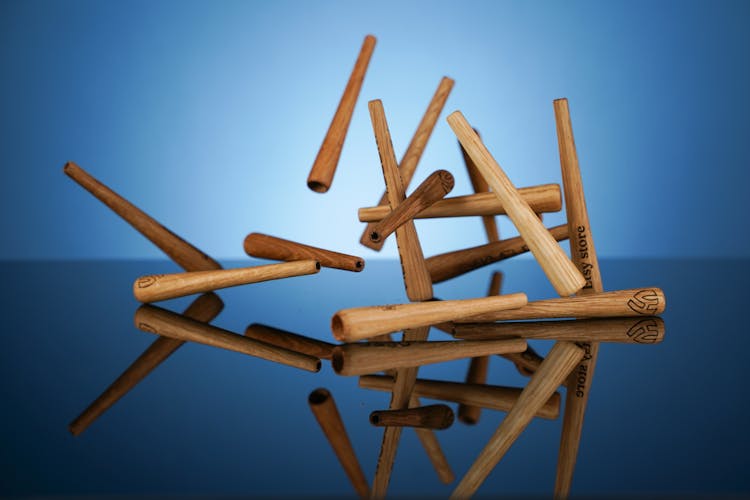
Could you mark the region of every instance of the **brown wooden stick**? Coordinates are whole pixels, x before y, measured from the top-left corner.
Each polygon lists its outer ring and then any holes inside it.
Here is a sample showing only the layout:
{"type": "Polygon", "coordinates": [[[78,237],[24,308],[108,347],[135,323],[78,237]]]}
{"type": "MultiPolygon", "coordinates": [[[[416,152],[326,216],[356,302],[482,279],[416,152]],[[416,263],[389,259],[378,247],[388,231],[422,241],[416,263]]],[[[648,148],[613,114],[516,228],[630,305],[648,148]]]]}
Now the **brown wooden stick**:
{"type": "MultiPolygon", "coordinates": [[[[399,172],[405,189],[407,189],[413,177],[415,170],[447,99],[454,84],[454,80],[443,76],[431,100],[425,113],[416,130],[410,143],[399,164],[399,172]]],[[[359,241],[364,245],[370,242],[369,235],[372,229],[372,225],[368,224],[359,241]]],[[[381,197],[378,205],[385,207],[390,211],[387,193],[384,193],[381,197]]],[[[380,243],[370,247],[378,252],[386,241],[381,241],[380,243]]]]}
{"type": "MultiPolygon", "coordinates": [[[[514,406],[523,389],[510,387],[431,380],[423,379],[417,379],[414,388],[414,395],[426,398],[454,402],[470,406],[507,412],[514,406]]],[[[391,391],[393,387],[393,377],[374,375],[364,375],[359,377],[359,386],[363,388],[382,391],[391,391]]],[[[560,393],[554,393],[538,410],[535,416],[547,419],[558,419],[560,408],[560,393]]]]}
{"type": "MultiPolygon", "coordinates": [[[[431,429],[414,428],[417,435],[440,480],[444,484],[449,484],[455,480],[455,476],[449,464],[435,433],[431,429]]],[[[422,406],[417,396],[412,392],[410,400],[410,407],[415,407],[422,406]]]]}
{"type": "Polygon", "coordinates": [[[269,326],[257,323],[253,323],[246,328],[244,336],[286,349],[322,359],[331,359],[334,345],[320,340],[293,333],[269,326]]]}
{"type": "Polygon", "coordinates": [[[320,265],[315,259],[234,269],[218,270],[142,276],[133,283],[133,292],[136,299],[142,302],[153,302],[235,286],[271,280],[318,273],[320,269],[320,265]]]}
{"type": "Polygon", "coordinates": [[[516,189],[461,113],[457,111],[448,116],[448,122],[461,143],[497,197],[501,200],[510,218],[559,295],[565,297],[574,293],[585,285],[586,280],[557,243],[516,189]]]}
{"type": "Polygon", "coordinates": [[[529,345],[523,353],[512,353],[500,355],[500,356],[514,363],[515,366],[521,375],[529,377],[537,371],[544,359],[529,345]]]}
{"type": "Polygon", "coordinates": [[[134,321],[137,328],[141,330],[179,340],[193,342],[242,353],[252,356],[314,372],[318,372],[322,364],[319,359],[244,337],[223,329],[196,321],[173,312],[152,305],[143,305],[135,312],[134,321]]]}
{"type": "MultiPolygon", "coordinates": [[[[490,190],[488,184],[479,171],[473,161],[459,142],[459,145],[472,186],[475,193],[488,193],[490,190]]],[[[490,215],[484,215],[482,219],[488,241],[490,242],[499,240],[499,233],[495,217],[490,215]]],[[[478,136],[480,135],[478,130],[474,129],[478,136]]],[[[461,421],[460,411],[459,409],[459,418],[461,421]]]]}
{"type": "Polygon", "coordinates": [[[364,269],[365,262],[362,257],[354,256],[323,249],[264,234],[260,233],[251,233],[245,238],[243,246],[246,253],[250,256],[267,259],[289,261],[312,259],[317,260],[324,267],[359,272],[364,269]]]}
{"type": "Polygon", "coordinates": [[[307,184],[310,189],[316,192],[323,193],[327,192],[331,185],[336,170],[352,116],[361,88],[377,39],[371,35],[367,35],[364,41],[338,106],[307,179],[307,184]]]}
{"type": "Polygon", "coordinates": [[[78,165],[72,162],[67,162],[63,168],[63,172],[101,201],[160,249],[172,260],[187,271],[196,271],[221,269],[221,265],[210,257],[166,228],[144,212],[92,176],[78,165]]]}
{"type": "Polygon", "coordinates": [[[344,309],[335,313],[331,321],[331,328],[334,336],[337,340],[348,342],[369,338],[385,333],[395,332],[406,329],[426,326],[463,317],[474,316],[489,311],[495,311],[507,308],[517,308],[526,304],[526,295],[521,293],[500,296],[470,299],[372,306],[344,309]]]}
{"type": "MultiPolygon", "coordinates": [[[[529,251],[527,244],[522,237],[515,237],[478,246],[436,255],[426,260],[427,268],[434,283],[439,283],[485,266],[529,251]]],[[[566,224],[549,228],[549,233],[556,240],[560,241],[568,238],[568,228],[566,224]]]]}
{"type": "Polygon", "coordinates": [[[357,458],[333,398],[329,391],[323,388],[319,388],[310,393],[308,398],[309,406],[344,470],[358,495],[362,498],[367,498],[369,494],[369,488],[367,480],[357,458]]]}
{"type": "Polygon", "coordinates": [[[451,495],[455,499],[464,499],[472,496],[508,450],[538,411],[575,367],[583,356],[583,350],[572,343],[558,342],[552,348],[537,372],[533,375],[514,406],[506,416],[490,440],[451,495]]]}
{"type": "Polygon", "coordinates": [[[451,408],[443,404],[437,404],[398,410],[380,410],[371,412],[370,417],[371,424],[377,427],[393,426],[423,428],[441,430],[448,428],[453,424],[454,418],[454,414],[451,408]]]}
{"type": "Polygon", "coordinates": [[[385,239],[399,227],[411,219],[420,212],[442,198],[453,189],[454,179],[450,172],[443,170],[436,170],[421,183],[412,194],[405,198],[403,202],[385,218],[373,225],[369,234],[371,243],[377,243],[385,239]]]}
{"type": "MultiPolygon", "coordinates": [[[[84,431],[107,410],[123,397],[180,347],[184,342],[165,337],[159,337],[97,398],[74,420],[69,425],[69,431],[75,436],[79,435],[84,431]]],[[[210,293],[200,296],[192,302],[184,312],[185,316],[201,322],[208,323],[222,311],[224,304],[216,294],[210,293]]]]}

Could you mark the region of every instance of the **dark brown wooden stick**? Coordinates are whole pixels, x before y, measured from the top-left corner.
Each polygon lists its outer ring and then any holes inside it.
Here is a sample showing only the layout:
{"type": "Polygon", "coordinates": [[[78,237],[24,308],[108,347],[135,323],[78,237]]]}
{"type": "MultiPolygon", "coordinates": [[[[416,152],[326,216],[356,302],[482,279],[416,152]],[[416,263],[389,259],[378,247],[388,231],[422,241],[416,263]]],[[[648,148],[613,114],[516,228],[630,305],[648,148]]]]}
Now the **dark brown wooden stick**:
{"type": "Polygon", "coordinates": [[[313,259],[318,261],[324,267],[358,272],[364,269],[365,262],[363,258],[323,249],[276,237],[260,233],[251,233],[245,239],[243,244],[245,252],[250,256],[267,259],[289,261],[313,259]]]}
{"type": "MultiPolygon", "coordinates": [[[[475,193],[486,193],[490,191],[488,184],[477,168],[473,161],[459,141],[458,142],[471,183],[475,193]]],[[[488,242],[499,241],[499,233],[495,216],[487,216],[482,216],[482,220],[487,236],[488,242]]],[[[478,130],[474,129],[478,136],[480,135],[478,130]]],[[[459,410],[459,419],[462,420],[461,416],[459,410]]]]}
{"type": "Polygon", "coordinates": [[[454,420],[454,414],[451,408],[443,404],[438,404],[399,410],[380,410],[371,412],[370,417],[371,424],[377,427],[393,426],[423,428],[439,430],[445,429],[451,426],[454,420]]]}
{"type": "Polygon", "coordinates": [[[258,323],[253,323],[246,328],[245,335],[247,337],[290,350],[318,358],[325,359],[331,359],[333,349],[335,345],[319,340],[258,323]]]}

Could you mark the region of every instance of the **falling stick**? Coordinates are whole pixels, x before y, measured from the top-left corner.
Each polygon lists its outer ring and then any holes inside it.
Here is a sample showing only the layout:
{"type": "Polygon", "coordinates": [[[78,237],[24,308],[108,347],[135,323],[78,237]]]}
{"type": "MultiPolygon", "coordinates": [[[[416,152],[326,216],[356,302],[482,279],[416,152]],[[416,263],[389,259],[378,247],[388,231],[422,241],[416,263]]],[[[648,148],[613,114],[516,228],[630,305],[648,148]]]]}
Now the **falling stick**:
{"type": "Polygon", "coordinates": [[[461,143],[494,193],[503,204],[509,217],[516,227],[558,294],[564,297],[573,294],[586,284],[585,278],[570,260],[549,232],[521,196],[461,113],[457,111],[448,116],[448,122],[461,143]]]}
{"type": "MultiPolygon", "coordinates": [[[[475,193],[488,193],[490,190],[486,181],[481,175],[473,161],[459,142],[459,145],[470,180],[475,193]]],[[[490,242],[499,240],[499,233],[495,217],[491,215],[484,215],[482,219],[488,241],[490,242]]],[[[474,129],[477,135],[480,135],[478,131],[474,129]]],[[[459,413],[459,420],[461,418],[459,413]]]]}
{"type": "Polygon", "coordinates": [[[484,312],[500,310],[506,308],[517,308],[526,304],[526,295],[522,293],[473,299],[454,300],[361,307],[339,310],[331,319],[331,328],[336,340],[348,342],[369,338],[385,333],[396,332],[402,330],[421,327],[465,317],[478,315],[484,312]]]}
{"type": "Polygon", "coordinates": [[[63,169],[64,173],[101,201],[154,244],[176,263],[187,271],[197,271],[221,269],[220,264],[204,253],[166,228],[144,212],[100,182],[75,163],[67,162],[63,169]]]}
{"type": "Polygon", "coordinates": [[[573,343],[558,342],[552,348],[537,372],[532,376],[528,384],[485,447],[451,495],[455,499],[464,499],[472,496],[526,427],[537,412],[582,359],[584,351],[573,343]]]}
{"type": "MultiPolygon", "coordinates": [[[[449,484],[455,480],[455,476],[449,464],[435,433],[431,429],[414,428],[415,431],[437,474],[440,481],[444,484],[449,484]]],[[[422,406],[417,396],[412,392],[410,400],[410,406],[415,407],[422,406]]],[[[392,383],[390,389],[392,391],[392,383]]]]}
{"type": "Polygon", "coordinates": [[[349,478],[355,490],[360,497],[365,498],[369,497],[369,488],[368,484],[350,441],[342,420],[332,396],[328,390],[323,388],[319,388],[310,393],[308,398],[309,406],[338,459],[342,467],[349,478]]]}
{"type": "Polygon", "coordinates": [[[319,193],[326,193],[331,185],[336,170],[355,106],[377,39],[371,35],[367,35],[364,41],[341,99],[308,177],[307,184],[310,189],[319,193]]]}
{"type": "MultiPolygon", "coordinates": [[[[465,249],[450,252],[430,257],[425,261],[433,283],[438,283],[491,264],[529,251],[526,241],[520,236],[465,249]]],[[[567,239],[569,231],[567,224],[549,228],[549,233],[554,239],[559,241],[567,239]]]]}
{"type": "Polygon", "coordinates": [[[173,312],[157,307],[149,305],[143,305],[135,312],[134,323],[138,329],[179,340],[198,343],[233,351],[313,372],[319,372],[321,365],[320,359],[241,336],[223,329],[196,321],[173,312]]]}
{"type": "MultiPolygon", "coordinates": [[[[159,337],[95,400],[69,425],[69,431],[76,436],[83,432],[106,411],[130,391],[183,344],[184,342],[166,337],[159,337]]],[[[220,313],[224,304],[217,295],[210,293],[200,296],[192,302],[184,312],[185,316],[200,322],[208,323],[220,313]]]]}
{"type": "Polygon", "coordinates": [[[436,170],[418,186],[414,192],[410,195],[382,220],[372,226],[370,233],[370,243],[377,243],[385,239],[399,227],[408,221],[413,219],[415,215],[442,198],[454,187],[454,178],[447,170],[436,170]]]}
{"type": "Polygon", "coordinates": [[[418,407],[413,407],[401,410],[380,410],[371,412],[370,417],[371,424],[377,427],[393,426],[423,428],[439,430],[446,429],[452,425],[454,420],[454,414],[451,408],[443,404],[438,404],[418,407]]]}
{"type": "Polygon", "coordinates": [[[315,259],[234,269],[191,272],[160,275],[149,275],[138,278],[133,285],[133,292],[136,299],[142,302],[153,302],[240,285],[296,276],[315,274],[320,270],[320,265],[315,259]]]}
{"type": "MultiPolygon", "coordinates": [[[[410,143],[399,164],[399,172],[405,190],[409,186],[419,161],[440,115],[447,99],[454,84],[454,80],[443,76],[431,100],[425,113],[416,130],[410,143]]],[[[385,241],[369,246],[370,240],[369,236],[372,230],[372,225],[368,224],[361,237],[360,242],[377,251],[381,250],[385,241]]],[[[382,195],[378,204],[390,211],[387,192],[382,195]]]]}
{"type": "Polygon", "coordinates": [[[255,323],[248,326],[245,331],[245,336],[265,343],[318,358],[325,359],[331,359],[334,345],[320,340],[293,333],[266,325],[255,323]]]}
{"type": "Polygon", "coordinates": [[[259,233],[251,233],[244,240],[244,250],[250,256],[267,259],[289,261],[312,259],[317,260],[324,267],[358,272],[363,270],[365,263],[363,258],[314,247],[272,236],[259,233]]]}

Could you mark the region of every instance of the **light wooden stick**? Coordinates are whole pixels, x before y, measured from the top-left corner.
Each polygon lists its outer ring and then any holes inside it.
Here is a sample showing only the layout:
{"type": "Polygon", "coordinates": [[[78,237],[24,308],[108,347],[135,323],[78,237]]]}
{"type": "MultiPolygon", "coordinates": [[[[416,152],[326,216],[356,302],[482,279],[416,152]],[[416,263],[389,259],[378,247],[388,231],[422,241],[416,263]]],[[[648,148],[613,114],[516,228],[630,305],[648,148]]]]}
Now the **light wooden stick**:
{"type": "Polygon", "coordinates": [[[514,338],[505,340],[467,341],[388,342],[378,342],[343,344],[333,349],[332,366],[337,374],[347,376],[369,374],[393,368],[415,367],[463,358],[511,352],[521,352],[526,349],[526,341],[514,338]]]}
{"type": "Polygon", "coordinates": [[[520,307],[526,304],[526,294],[517,293],[502,296],[457,300],[361,307],[340,310],[332,316],[331,327],[334,337],[340,341],[351,342],[405,329],[421,327],[469,316],[475,316],[484,312],[520,307]]]}
{"type": "Polygon", "coordinates": [[[324,267],[359,272],[364,269],[365,262],[363,258],[323,249],[264,234],[260,233],[251,233],[245,238],[243,246],[246,253],[250,256],[266,259],[289,261],[294,261],[312,259],[316,260],[324,267]]]}
{"type": "Polygon", "coordinates": [[[461,143],[497,197],[501,200],[509,216],[557,292],[561,297],[569,296],[584,286],[586,282],[584,278],[521,196],[461,113],[457,111],[448,116],[448,122],[461,143]]]}
{"type": "MultiPolygon", "coordinates": [[[[466,405],[505,412],[509,411],[517,401],[523,389],[508,387],[421,379],[417,379],[414,388],[414,395],[426,398],[454,402],[466,405]]],[[[363,388],[382,391],[391,391],[393,387],[393,377],[374,375],[364,375],[359,377],[359,386],[363,388]]],[[[560,393],[554,393],[538,410],[535,416],[547,419],[558,419],[560,408],[560,393]]]]}
{"type": "Polygon", "coordinates": [[[187,271],[196,271],[221,269],[220,264],[204,253],[172,232],[141,210],[92,176],[78,165],[72,162],[67,162],[63,169],[64,173],[101,201],[160,249],[172,260],[187,271]]]}
{"type": "MultiPolygon", "coordinates": [[[[416,130],[410,143],[399,164],[399,171],[404,188],[408,188],[420,159],[454,84],[454,80],[443,76],[431,100],[425,113],[416,130]]],[[[372,225],[368,224],[359,241],[364,245],[370,242],[369,236],[372,230],[372,225]]],[[[390,211],[387,193],[383,193],[378,204],[390,211]]],[[[382,241],[370,247],[378,252],[386,241],[382,241]]]]}
{"type": "Polygon", "coordinates": [[[307,180],[308,187],[315,192],[323,193],[327,192],[331,185],[339,160],[351,119],[376,42],[376,38],[368,34],[365,38],[359,54],[338,106],[311,170],[307,180]]]}
{"type": "Polygon", "coordinates": [[[399,227],[408,221],[413,219],[415,215],[442,198],[453,189],[454,179],[450,172],[443,170],[437,170],[427,177],[414,192],[410,195],[382,220],[372,226],[369,236],[371,244],[377,243],[385,239],[399,227]]]}
{"type": "MultiPolygon", "coordinates": [[[[159,337],[97,398],[74,420],[69,425],[69,431],[76,436],[83,432],[106,411],[130,391],[181,346],[184,342],[166,337],[159,337]]],[[[210,293],[200,296],[192,302],[184,312],[185,316],[201,322],[208,323],[222,311],[224,304],[216,294],[210,293]]]]}
{"type": "MultiPolygon", "coordinates": [[[[426,264],[433,283],[438,283],[466,273],[493,263],[527,252],[529,248],[522,237],[515,237],[478,246],[437,255],[427,259],[426,264]]],[[[568,225],[561,225],[550,228],[548,233],[557,241],[568,239],[568,225]]]]}
{"type": "Polygon", "coordinates": [[[377,427],[393,426],[423,428],[441,430],[448,428],[453,424],[454,418],[454,414],[451,408],[443,404],[438,404],[418,407],[413,407],[401,410],[380,410],[371,412],[370,417],[371,424],[377,427]]]}
{"type": "Polygon", "coordinates": [[[319,388],[310,393],[308,398],[309,406],[344,470],[358,495],[362,498],[367,498],[369,494],[369,488],[368,484],[350,441],[339,412],[332,396],[328,390],[323,388],[319,388]]]}
{"type": "Polygon", "coordinates": [[[153,302],[235,286],[271,280],[318,273],[321,265],[315,260],[304,260],[284,263],[233,269],[180,273],[160,275],[149,275],[138,278],[133,285],[133,292],[136,299],[142,302],[153,302]]]}
{"type": "Polygon", "coordinates": [[[451,495],[455,499],[464,499],[472,496],[529,423],[533,417],[575,367],[583,356],[583,350],[574,344],[566,342],[558,342],[552,348],[537,372],[532,376],[529,382],[490,440],[451,495]]]}
{"type": "MultiPolygon", "coordinates": [[[[459,145],[470,180],[475,193],[488,193],[490,190],[486,181],[482,176],[471,158],[463,147],[459,141],[459,145]]],[[[484,215],[482,219],[488,241],[490,242],[499,240],[499,233],[495,217],[491,215],[484,215]]],[[[478,130],[474,129],[477,135],[480,136],[478,130]]],[[[460,414],[459,408],[459,419],[463,420],[460,414]]]]}
{"type": "Polygon", "coordinates": [[[279,347],[318,358],[325,359],[331,359],[334,345],[320,340],[293,333],[266,325],[255,323],[248,326],[245,331],[245,336],[257,340],[279,347]]]}
{"type": "Polygon", "coordinates": [[[220,328],[202,323],[161,308],[149,305],[143,305],[135,312],[134,321],[137,328],[144,331],[180,340],[198,343],[241,353],[317,373],[322,365],[319,359],[244,337],[220,328]]]}
{"type": "MultiPolygon", "coordinates": [[[[454,481],[455,476],[442,449],[435,433],[431,429],[413,428],[417,435],[437,474],[440,481],[444,484],[449,484],[454,481]]],[[[422,406],[417,396],[412,392],[410,400],[410,407],[415,407],[422,406]]]]}

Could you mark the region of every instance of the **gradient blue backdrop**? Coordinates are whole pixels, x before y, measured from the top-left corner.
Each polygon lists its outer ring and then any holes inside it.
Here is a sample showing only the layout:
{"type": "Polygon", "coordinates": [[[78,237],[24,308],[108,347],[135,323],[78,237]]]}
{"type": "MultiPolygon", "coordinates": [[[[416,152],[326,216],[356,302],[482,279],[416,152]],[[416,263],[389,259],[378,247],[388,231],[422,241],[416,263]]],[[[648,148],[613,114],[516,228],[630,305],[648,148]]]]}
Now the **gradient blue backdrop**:
{"type": "MultiPolygon", "coordinates": [[[[374,204],[382,190],[383,181],[366,108],[368,99],[383,99],[398,155],[402,154],[441,76],[450,75],[457,83],[414,178],[417,183],[438,167],[450,169],[458,179],[454,195],[471,191],[456,143],[443,117],[461,108],[518,186],[561,181],[551,100],[568,96],[598,250],[602,257],[750,256],[750,240],[744,228],[749,155],[749,2],[329,2],[199,2],[5,1],[0,4],[0,145],[3,163],[1,258],[51,258],[158,257],[158,251],[62,174],[64,161],[73,160],[211,255],[223,258],[242,256],[242,239],[249,231],[261,231],[369,257],[377,255],[357,244],[362,226],[356,220],[356,207],[374,204]],[[332,189],[325,196],[309,191],[304,183],[363,39],[369,32],[379,39],[356,109],[332,189]]],[[[421,222],[418,227],[427,255],[485,241],[478,219],[421,222]]],[[[390,241],[381,256],[396,257],[395,245],[390,241]]],[[[509,236],[515,231],[503,220],[500,231],[509,236]]],[[[565,219],[560,214],[545,219],[552,225],[565,219]]]]}

